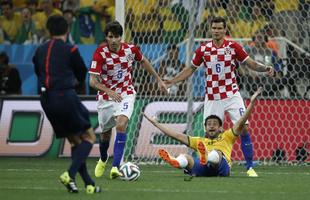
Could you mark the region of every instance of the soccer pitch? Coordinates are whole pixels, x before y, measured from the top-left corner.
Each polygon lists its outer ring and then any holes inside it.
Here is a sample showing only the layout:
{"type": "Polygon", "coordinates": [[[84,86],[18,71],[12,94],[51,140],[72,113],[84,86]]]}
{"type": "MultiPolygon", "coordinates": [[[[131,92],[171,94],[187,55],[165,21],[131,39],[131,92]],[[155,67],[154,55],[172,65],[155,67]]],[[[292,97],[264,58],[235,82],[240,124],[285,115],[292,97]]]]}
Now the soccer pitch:
{"type": "MultiPolygon", "coordinates": [[[[246,177],[245,171],[242,167],[234,165],[232,171],[231,177],[227,178],[199,178],[195,177],[190,181],[184,181],[185,176],[181,170],[174,169],[167,165],[140,165],[141,173],[142,174],[139,180],[134,182],[127,182],[119,180],[109,180],[107,170],[104,177],[95,179],[97,184],[101,186],[103,190],[101,194],[87,195],[84,190],[82,182],[79,176],[77,176],[77,183],[80,190],[78,194],[69,194],[65,189],[58,181],[58,177],[66,168],[69,162],[67,158],[52,159],[50,158],[2,158],[0,160],[0,199],[17,200],[34,200],[38,199],[42,200],[79,199],[117,199],[136,200],[161,199],[177,200],[200,199],[251,200],[256,199],[273,200],[277,199],[292,200],[298,199],[303,200],[308,199],[310,195],[310,166],[260,166],[256,168],[260,178],[250,178],[246,177]]],[[[88,160],[88,169],[92,174],[96,161],[94,158],[88,160]]]]}

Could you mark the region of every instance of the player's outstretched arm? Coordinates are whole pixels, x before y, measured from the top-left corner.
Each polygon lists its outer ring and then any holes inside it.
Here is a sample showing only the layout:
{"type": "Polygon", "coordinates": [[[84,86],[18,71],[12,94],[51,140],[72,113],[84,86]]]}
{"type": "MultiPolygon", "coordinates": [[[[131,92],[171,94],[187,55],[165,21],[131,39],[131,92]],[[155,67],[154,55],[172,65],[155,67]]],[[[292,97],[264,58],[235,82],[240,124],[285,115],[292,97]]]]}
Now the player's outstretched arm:
{"type": "Polygon", "coordinates": [[[263,90],[262,87],[259,87],[257,91],[253,94],[250,100],[250,103],[247,108],[245,112],[242,116],[237,122],[234,126],[233,129],[235,135],[240,135],[242,133],[242,129],[243,129],[246,122],[250,116],[254,107],[255,103],[255,101],[257,97],[262,91],[263,90]]]}
{"type": "Polygon", "coordinates": [[[166,84],[168,88],[177,83],[181,81],[183,81],[189,77],[194,73],[197,68],[193,66],[187,67],[189,66],[185,67],[178,75],[176,75],[173,79],[165,81],[166,84]]]}
{"type": "Polygon", "coordinates": [[[274,68],[271,66],[265,65],[255,61],[251,58],[247,58],[245,62],[249,68],[250,68],[255,71],[260,72],[267,72],[269,76],[273,76],[274,74],[274,68]]]}
{"type": "Polygon", "coordinates": [[[154,119],[149,117],[143,113],[143,116],[156,127],[160,130],[165,134],[177,140],[186,145],[188,145],[188,137],[181,132],[178,132],[167,127],[159,123],[154,119]]]}
{"type": "Polygon", "coordinates": [[[154,69],[149,61],[149,60],[144,57],[141,62],[141,64],[148,72],[149,73],[156,77],[158,83],[161,91],[166,92],[164,93],[168,94],[168,89],[166,85],[162,80],[155,70],[154,69]]]}

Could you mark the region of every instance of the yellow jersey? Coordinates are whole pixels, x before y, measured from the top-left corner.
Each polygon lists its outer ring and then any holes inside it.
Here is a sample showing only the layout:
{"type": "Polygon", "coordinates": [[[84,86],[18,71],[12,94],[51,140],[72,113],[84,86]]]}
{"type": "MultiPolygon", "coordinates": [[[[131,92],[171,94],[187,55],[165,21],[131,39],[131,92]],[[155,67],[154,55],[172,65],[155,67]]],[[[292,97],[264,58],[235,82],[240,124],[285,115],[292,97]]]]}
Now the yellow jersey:
{"type": "Polygon", "coordinates": [[[222,152],[227,160],[229,165],[231,166],[231,156],[233,145],[238,137],[233,134],[233,130],[231,129],[227,129],[229,130],[226,130],[222,133],[216,138],[212,139],[199,137],[193,137],[189,136],[189,147],[190,147],[197,151],[199,141],[203,141],[206,147],[209,152],[213,150],[217,150],[222,152]]]}

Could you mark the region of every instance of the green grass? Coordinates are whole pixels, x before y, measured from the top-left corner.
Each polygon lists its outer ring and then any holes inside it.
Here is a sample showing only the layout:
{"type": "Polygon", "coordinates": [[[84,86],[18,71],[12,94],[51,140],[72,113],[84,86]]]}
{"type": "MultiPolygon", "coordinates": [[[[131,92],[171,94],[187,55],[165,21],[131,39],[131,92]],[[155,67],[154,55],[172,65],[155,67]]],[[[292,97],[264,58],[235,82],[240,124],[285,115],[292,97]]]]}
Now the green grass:
{"type": "MultiPolygon", "coordinates": [[[[260,166],[256,168],[260,178],[250,178],[246,177],[245,170],[239,166],[233,166],[231,177],[225,178],[213,177],[215,178],[194,178],[190,181],[184,181],[185,176],[181,171],[166,165],[161,166],[145,165],[140,166],[142,174],[139,180],[134,182],[127,182],[119,180],[108,180],[108,173],[102,178],[96,178],[96,183],[102,187],[103,192],[95,195],[86,195],[80,178],[77,178],[77,182],[80,189],[80,194],[68,194],[65,189],[58,181],[58,177],[67,167],[69,160],[64,158],[55,159],[39,158],[6,158],[0,157],[0,199],[7,200],[35,200],[88,199],[102,199],[106,200],[110,199],[143,200],[156,199],[160,200],[164,199],[175,200],[203,199],[248,200],[258,199],[261,200],[276,200],[274,199],[293,200],[298,199],[302,200],[309,199],[310,193],[310,166],[260,166]]],[[[89,170],[92,174],[96,162],[96,159],[88,159],[89,170]]]]}

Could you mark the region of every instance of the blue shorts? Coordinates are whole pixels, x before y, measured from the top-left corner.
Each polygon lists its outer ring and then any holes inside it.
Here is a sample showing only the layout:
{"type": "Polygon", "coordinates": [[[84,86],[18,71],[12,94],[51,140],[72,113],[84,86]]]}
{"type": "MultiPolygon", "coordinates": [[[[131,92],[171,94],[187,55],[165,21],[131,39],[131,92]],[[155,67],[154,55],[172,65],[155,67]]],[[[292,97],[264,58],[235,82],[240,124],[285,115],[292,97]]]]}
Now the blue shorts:
{"type": "Polygon", "coordinates": [[[89,117],[89,113],[85,106],[81,102],[80,98],[76,94],[75,90],[69,89],[70,90],[53,91],[49,91],[42,94],[40,99],[42,107],[53,128],[57,138],[61,138],[76,134],[81,134],[91,127],[91,125],[89,117]]]}
{"type": "Polygon", "coordinates": [[[212,166],[208,163],[205,165],[201,165],[200,162],[198,158],[194,159],[194,165],[192,169],[187,171],[188,174],[199,177],[199,176],[206,177],[221,176],[225,177],[230,175],[230,167],[224,156],[223,156],[219,166],[217,167],[212,166]]]}

